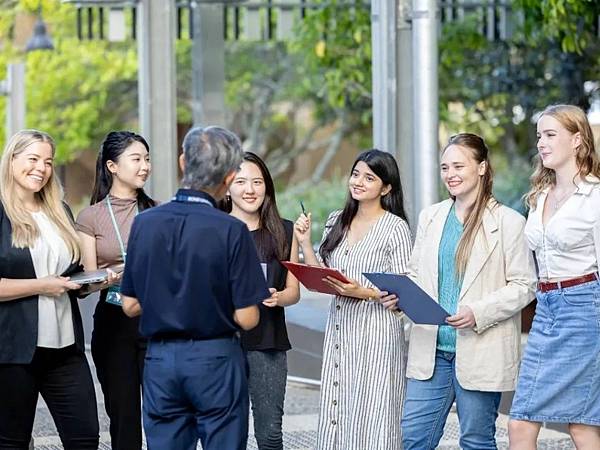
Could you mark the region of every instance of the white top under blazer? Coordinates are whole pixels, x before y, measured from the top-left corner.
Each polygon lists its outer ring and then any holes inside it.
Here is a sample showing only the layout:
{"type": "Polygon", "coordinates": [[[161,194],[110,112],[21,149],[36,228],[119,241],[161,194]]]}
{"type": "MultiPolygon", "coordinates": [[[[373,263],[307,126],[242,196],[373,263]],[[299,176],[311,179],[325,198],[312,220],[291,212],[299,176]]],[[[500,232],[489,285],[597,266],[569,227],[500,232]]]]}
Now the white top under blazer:
{"type": "Polygon", "coordinates": [[[525,228],[525,232],[530,249],[535,252],[538,268],[538,275],[540,279],[573,278],[598,271],[600,258],[600,179],[588,176],[578,184],[577,190],[571,195],[547,222],[545,226],[542,219],[545,201],[550,188],[546,188],[538,197],[535,210],[530,211],[525,228]]]}
{"type": "MultiPolygon", "coordinates": [[[[38,295],[38,333],[37,346],[48,348],[63,348],[75,343],[75,338],[70,300],[67,292],[57,297],[38,295]]],[[[45,213],[41,212],[31,213],[39,228],[40,234],[34,245],[30,250],[37,279],[50,275],[61,275],[71,264],[71,256],[67,246],[53,222],[49,220],[45,213]]]]}

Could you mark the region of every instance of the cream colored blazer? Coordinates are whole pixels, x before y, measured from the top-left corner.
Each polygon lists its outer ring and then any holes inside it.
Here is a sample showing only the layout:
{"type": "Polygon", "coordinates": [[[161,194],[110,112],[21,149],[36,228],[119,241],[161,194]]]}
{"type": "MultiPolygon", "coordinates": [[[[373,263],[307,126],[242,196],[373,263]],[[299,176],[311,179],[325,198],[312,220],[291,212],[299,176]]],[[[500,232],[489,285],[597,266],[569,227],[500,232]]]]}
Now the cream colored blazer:
{"type": "MultiPolygon", "coordinates": [[[[476,321],[476,328],[457,330],[456,351],[456,376],[463,389],[498,392],[514,390],[521,356],[521,311],[534,297],[536,278],[533,256],[527,245],[524,233],[525,219],[517,212],[503,205],[498,205],[485,210],[482,226],[476,236],[471,254],[466,267],[458,306],[469,306],[473,311],[476,321]]],[[[438,294],[438,250],[444,225],[453,201],[447,200],[424,209],[420,214],[416,239],[408,270],[408,275],[437,302],[438,294]]],[[[432,377],[434,369],[438,327],[431,325],[415,325],[411,329],[408,358],[407,377],[419,380],[426,380],[432,377]]]]}

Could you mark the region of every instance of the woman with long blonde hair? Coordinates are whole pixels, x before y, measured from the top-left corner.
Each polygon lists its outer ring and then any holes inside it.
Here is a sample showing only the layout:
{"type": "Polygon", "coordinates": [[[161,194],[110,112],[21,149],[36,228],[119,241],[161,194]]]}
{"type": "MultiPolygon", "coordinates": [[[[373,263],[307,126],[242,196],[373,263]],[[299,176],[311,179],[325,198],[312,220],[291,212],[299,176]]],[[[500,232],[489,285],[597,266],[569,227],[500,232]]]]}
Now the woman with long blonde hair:
{"type": "Polygon", "coordinates": [[[65,449],[98,449],[99,434],[95,393],[90,371],[84,352],[83,329],[75,291],[81,286],[69,280],[69,275],[79,270],[79,243],[70,212],[62,202],[62,190],[54,170],[55,143],[48,134],[34,130],[23,130],[14,135],[7,143],[0,164],[0,400],[0,448],[28,449],[39,395],[44,398],[54,419],[65,449]]]}
{"type": "Polygon", "coordinates": [[[466,132],[452,137],[440,155],[440,175],[450,197],[421,211],[416,239],[407,274],[451,315],[443,326],[413,325],[410,337],[407,368],[407,389],[402,420],[403,450],[432,450],[437,448],[452,404],[456,401],[460,430],[460,447],[467,450],[496,449],[495,425],[502,392],[512,391],[516,384],[518,363],[520,356],[520,311],[532,300],[535,281],[534,265],[523,235],[525,220],[523,216],[496,201],[492,194],[493,174],[487,146],[481,137],[466,132]]]}
{"type": "Polygon", "coordinates": [[[547,107],[541,114],[537,123],[538,152],[535,171],[531,178],[532,186],[526,198],[530,211],[525,230],[530,249],[534,251],[538,267],[537,307],[520,370],[519,380],[510,415],[509,434],[511,450],[534,450],[542,421],[568,424],[570,434],[578,450],[595,450],[600,448],[600,286],[598,275],[600,260],[600,161],[595,149],[592,131],[584,111],[573,105],[555,105],[547,107]]]}

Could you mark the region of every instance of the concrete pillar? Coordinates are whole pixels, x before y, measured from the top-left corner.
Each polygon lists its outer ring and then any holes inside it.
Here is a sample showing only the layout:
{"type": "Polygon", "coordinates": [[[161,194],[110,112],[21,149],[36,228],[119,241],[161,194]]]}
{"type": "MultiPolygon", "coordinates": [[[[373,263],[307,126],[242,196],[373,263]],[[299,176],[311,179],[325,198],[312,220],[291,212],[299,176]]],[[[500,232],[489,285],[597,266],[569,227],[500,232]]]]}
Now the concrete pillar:
{"type": "Polygon", "coordinates": [[[151,149],[151,159],[156,171],[154,176],[150,177],[149,191],[153,198],[162,201],[168,200],[176,190],[178,183],[177,154],[178,156],[177,139],[175,48],[176,22],[174,0],[140,0],[137,5],[138,35],[138,71],[140,130],[142,135],[147,139],[151,149]]]}
{"type": "Polygon", "coordinates": [[[25,65],[22,63],[7,64],[7,77],[2,86],[2,93],[7,96],[6,109],[6,140],[20,130],[25,129],[25,112],[26,108],[25,85],[25,65]]]}
{"type": "Polygon", "coordinates": [[[225,53],[223,19],[224,12],[222,4],[205,4],[195,2],[192,10],[193,16],[192,75],[193,100],[192,105],[194,126],[214,125],[225,126],[224,80],[225,76],[225,53]]]}
{"type": "Polygon", "coordinates": [[[438,133],[439,122],[438,103],[438,33],[437,0],[413,0],[412,22],[413,28],[413,71],[414,89],[413,100],[414,122],[413,121],[415,163],[414,167],[415,209],[417,212],[439,200],[438,154],[439,150],[438,133]]]}

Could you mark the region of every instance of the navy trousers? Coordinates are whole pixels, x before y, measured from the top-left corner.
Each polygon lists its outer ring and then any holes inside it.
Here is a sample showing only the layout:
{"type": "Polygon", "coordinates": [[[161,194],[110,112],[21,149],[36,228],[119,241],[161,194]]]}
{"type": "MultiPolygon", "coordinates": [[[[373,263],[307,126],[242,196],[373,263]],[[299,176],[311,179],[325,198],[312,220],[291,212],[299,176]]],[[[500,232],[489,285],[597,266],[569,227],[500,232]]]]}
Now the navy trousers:
{"type": "Polygon", "coordinates": [[[143,378],[143,406],[144,428],[149,450],[195,450],[199,439],[204,450],[245,450],[247,445],[249,403],[248,394],[246,360],[237,338],[208,340],[152,340],[148,343],[143,378]]]}

